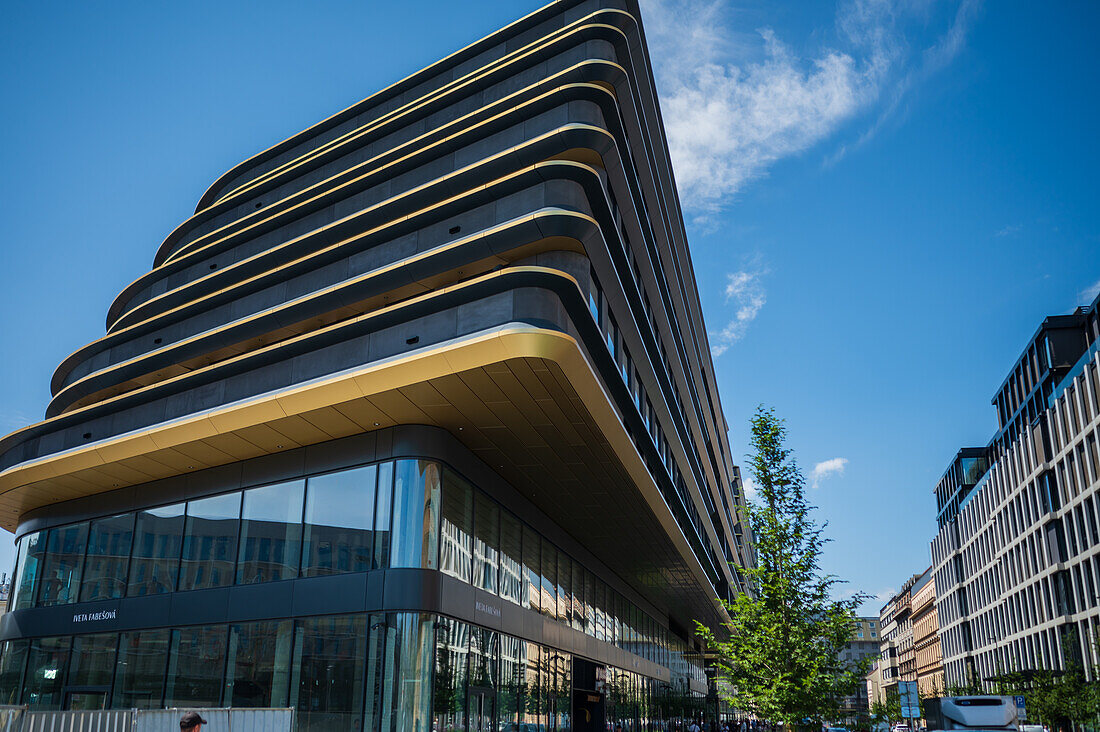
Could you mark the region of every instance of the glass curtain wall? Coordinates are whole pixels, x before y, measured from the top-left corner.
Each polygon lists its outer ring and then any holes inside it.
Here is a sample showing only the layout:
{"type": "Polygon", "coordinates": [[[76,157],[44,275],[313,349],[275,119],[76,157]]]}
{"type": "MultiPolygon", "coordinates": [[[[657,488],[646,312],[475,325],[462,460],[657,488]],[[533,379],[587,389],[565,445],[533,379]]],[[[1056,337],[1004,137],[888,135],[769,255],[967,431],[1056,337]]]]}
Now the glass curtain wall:
{"type": "Polygon", "coordinates": [[[303,506],[305,491],[305,480],[298,480],[245,490],[243,494],[240,530],[240,543],[236,579],[237,584],[250,584],[294,578],[298,576],[301,547],[303,506]]]}
{"type": "Polygon", "coordinates": [[[41,566],[39,584],[40,597],[38,602],[40,606],[62,605],[75,602],[80,584],[88,532],[88,522],[50,529],[47,540],[46,553],[41,566]]]}
{"type": "Polygon", "coordinates": [[[81,602],[121,598],[125,595],[135,519],[134,514],[124,514],[92,521],[90,525],[87,554],[79,598],[81,602]]]}
{"type": "MultiPolygon", "coordinates": [[[[75,691],[83,694],[81,704],[116,708],[296,706],[298,732],[415,732],[528,729],[556,732],[572,729],[573,657],[568,653],[443,616],[408,612],[342,615],[257,622],[13,641],[3,644],[0,659],[0,687],[10,700],[41,711],[76,705],[75,691]]],[[[628,731],[666,729],[671,721],[699,715],[701,698],[626,670],[606,668],[607,721],[628,731]]]]}

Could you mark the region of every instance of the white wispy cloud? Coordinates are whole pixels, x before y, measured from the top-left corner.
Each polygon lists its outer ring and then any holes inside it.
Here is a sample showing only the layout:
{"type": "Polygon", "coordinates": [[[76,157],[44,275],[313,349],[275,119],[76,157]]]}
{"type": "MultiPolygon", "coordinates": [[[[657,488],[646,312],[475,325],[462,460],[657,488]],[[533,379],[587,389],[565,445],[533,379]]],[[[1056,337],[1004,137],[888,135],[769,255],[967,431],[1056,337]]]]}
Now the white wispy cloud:
{"type": "Polygon", "coordinates": [[[1100,292],[1100,279],[1095,282],[1078,293],[1078,305],[1090,305],[1100,292]]]}
{"type": "Polygon", "coordinates": [[[750,501],[755,501],[758,499],[759,495],[757,487],[754,481],[750,475],[744,474],[742,476],[742,485],[746,499],[750,501]]]}
{"type": "Polygon", "coordinates": [[[861,612],[865,613],[869,613],[877,615],[884,606],[895,596],[897,592],[896,588],[886,588],[872,593],[870,598],[865,603],[861,612]]]}
{"type": "MultiPolygon", "coordinates": [[[[883,91],[892,85],[884,111],[856,144],[872,136],[895,111],[906,94],[919,81],[946,65],[960,50],[979,0],[961,0],[952,24],[936,43],[913,59],[900,22],[920,10],[921,0],[844,0],[838,4],[836,23],[837,48],[822,46],[808,56],[800,55],[768,26],[750,33],[729,18],[739,15],[729,0],[642,0],[668,140],[680,195],[686,209],[702,221],[721,208],[749,181],[763,175],[778,160],[804,151],[836,132],[841,125],[883,98],[883,91]]],[[[832,158],[837,160],[848,148],[842,148],[832,158]]]]}
{"type": "Polygon", "coordinates": [[[1021,231],[1023,226],[1019,224],[1005,225],[1003,228],[996,232],[995,237],[1001,238],[1013,235],[1021,231]]]}
{"type": "Polygon", "coordinates": [[[0,413],[0,436],[4,433],[18,429],[39,421],[27,414],[19,410],[2,410],[0,413]]]}
{"type": "Polygon", "coordinates": [[[713,335],[711,348],[713,357],[719,356],[744,336],[748,328],[766,303],[767,298],[762,279],[768,272],[767,267],[763,265],[757,256],[747,268],[727,274],[727,283],[725,289],[725,300],[735,308],[733,317],[721,331],[713,335]]]}
{"type": "Polygon", "coordinates": [[[833,475],[842,475],[849,461],[847,458],[839,457],[816,463],[811,472],[811,482],[812,488],[816,489],[821,481],[833,475]]]}

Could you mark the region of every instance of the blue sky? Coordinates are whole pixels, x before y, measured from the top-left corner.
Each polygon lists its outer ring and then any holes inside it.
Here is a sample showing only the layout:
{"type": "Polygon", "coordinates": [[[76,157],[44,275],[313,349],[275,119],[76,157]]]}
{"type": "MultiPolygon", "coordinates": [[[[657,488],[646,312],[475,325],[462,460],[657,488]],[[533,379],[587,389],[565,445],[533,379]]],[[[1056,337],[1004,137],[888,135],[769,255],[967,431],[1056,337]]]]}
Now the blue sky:
{"type": "MultiPolygon", "coordinates": [[[[757,403],[773,405],[784,418],[831,537],[824,567],[879,596],[926,566],[934,524],[933,487],[958,446],[986,444],[995,426],[990,397],[1043,316],[1068,311],[1095,292],[1100,278],[1100,223],[1096,209],[1098,52],[1093,42],[1100,10],[1093,4],[906,0],[824,2],[648,0],[645,16],[702,298],[735,455],[746,452],[748,418],[757,403]]],[[[460,3],[119,3],[93,6],[30,2],[8,8],[0,35],[0,201],[0,330],[0,428],[5,432],[42,417],[53,368],[70,352],[102,334],[107,306],[120,289],[148,269],[155,249],[218,174],[243,159],[539,6],[535,1],[460,3]]],[[[10,542],[2,540],[0,567],[11,566],[10,542]]]]}

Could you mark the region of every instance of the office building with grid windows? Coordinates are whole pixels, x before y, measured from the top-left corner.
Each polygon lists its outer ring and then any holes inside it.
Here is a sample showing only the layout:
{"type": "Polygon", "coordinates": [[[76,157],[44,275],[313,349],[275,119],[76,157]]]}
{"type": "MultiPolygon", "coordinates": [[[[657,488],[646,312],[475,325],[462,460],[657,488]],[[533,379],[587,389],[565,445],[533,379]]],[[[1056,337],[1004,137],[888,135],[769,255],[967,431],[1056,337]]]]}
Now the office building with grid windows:
{"type": "Polygon", "coordinates": [[[976,682],[988,687],[1000,673],[1064,669],[1070,662],[1080,662],[1095,680],[1097,659],[1093,650],[1100,635],[1100,454],[1096,448],[1100,422],[1100,345],[1099,300],[1068,315],[1050,316],[1043,321],[992,400],[1000,427],[988,447],[961,449],[936,487],[939,531],[931,546],[935,586],[935,601],[946,685],[955,686],[976,682]]]}
{"type": "Polygon", "coordinates": [[[560,0],[246,160],[219,178],[157,250],[151,270],[127,287],[109,308],[106,334],[67,357],[54,374],[46,418],[0,440],[0,525],[18,535],[18,555],[10,607],[0,623],[1,700],[38,709],[187,706],[295,706],[301,730],[558,729],[653,728],[670,719],[700,715],[707,684],[692,622],[718,626],[753,557],[636,0],[560,0]]]}

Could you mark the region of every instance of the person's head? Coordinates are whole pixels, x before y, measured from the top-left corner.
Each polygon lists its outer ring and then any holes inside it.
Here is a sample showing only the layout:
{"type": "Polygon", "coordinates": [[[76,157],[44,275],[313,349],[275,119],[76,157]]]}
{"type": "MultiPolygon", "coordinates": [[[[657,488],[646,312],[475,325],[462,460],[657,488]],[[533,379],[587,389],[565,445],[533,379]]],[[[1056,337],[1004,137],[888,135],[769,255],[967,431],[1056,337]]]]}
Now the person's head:
{"type": "Polygon", "coordinates": [[[185,713],[180,720],[180,726],[181,732],[201,732],[201,726],[207,723],[197,712],[191,711],[185,713]]]}

